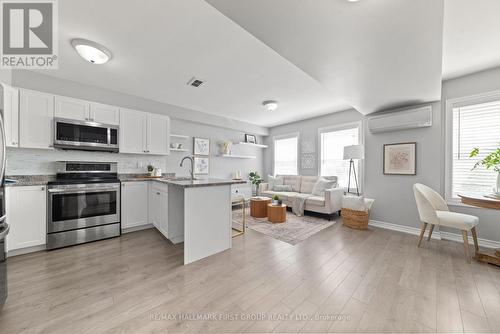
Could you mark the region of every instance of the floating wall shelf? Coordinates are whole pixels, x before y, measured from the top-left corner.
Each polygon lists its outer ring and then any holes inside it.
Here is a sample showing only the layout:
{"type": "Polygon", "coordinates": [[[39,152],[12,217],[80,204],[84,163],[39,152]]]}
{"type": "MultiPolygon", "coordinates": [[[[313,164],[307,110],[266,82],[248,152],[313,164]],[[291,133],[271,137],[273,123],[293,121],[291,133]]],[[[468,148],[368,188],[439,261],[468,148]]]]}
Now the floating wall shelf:
{"type": "Polygon", "coordinates": [[[256,144],[244,142],[241,142],[233,144],[236,145],[241,145],[254,147],[259,148],[268,148],[268,146],[266,145],[260,144],[256,144]]]}
{"type": "Polygon", "coordinates": [[[170,151],[184,152],[188,152],[188,149],[184,149],[170,148],[170,151]]]}
{"type": "Polygon", "coordinates": [[[188,139],[189,137],[189,136],[177,134],[170,134],[170,138],[171,137],[182,139],[188,139]]]}
{"type": "Polygon", "coordinates": [[[227,154],[223,154],[219,156],[226,158],[230,158],[247,159],[256,159],[256,157],[255,156],[251,156],[235,155],[227,154]]]}

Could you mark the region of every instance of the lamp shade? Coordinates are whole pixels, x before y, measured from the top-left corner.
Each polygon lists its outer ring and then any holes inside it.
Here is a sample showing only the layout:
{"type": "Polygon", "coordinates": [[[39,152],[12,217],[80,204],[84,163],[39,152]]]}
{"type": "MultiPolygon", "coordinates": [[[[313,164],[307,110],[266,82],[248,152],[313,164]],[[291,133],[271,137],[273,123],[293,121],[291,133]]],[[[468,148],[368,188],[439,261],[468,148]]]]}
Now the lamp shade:
{"type": "Polygon", "coordinates": [[[364,159],[364,146],[362,145],[349,145],[351,146],[346,146],[344,147],[343,156],[345,160],[354,159],[364,159]]]}

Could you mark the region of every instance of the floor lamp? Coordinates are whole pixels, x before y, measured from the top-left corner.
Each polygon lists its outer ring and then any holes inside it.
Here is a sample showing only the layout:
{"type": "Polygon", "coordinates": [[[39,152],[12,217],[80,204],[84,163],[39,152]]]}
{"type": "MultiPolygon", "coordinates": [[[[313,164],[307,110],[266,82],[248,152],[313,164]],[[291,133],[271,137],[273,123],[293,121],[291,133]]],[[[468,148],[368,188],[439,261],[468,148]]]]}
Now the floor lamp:
{"type": "Polygon", "coordinates": [[[354,160],[355,159],[359,160],[364,159],[364,145],[351,145],[349,146],[345,146],[343,153],[344,160],[349,160],[349,171],[348,186],[347,193],[350,193],[351,171],[354,175],[354,179],[356,186],[356,192],[359,197],[359,190],[355,167],[354,160]]]}

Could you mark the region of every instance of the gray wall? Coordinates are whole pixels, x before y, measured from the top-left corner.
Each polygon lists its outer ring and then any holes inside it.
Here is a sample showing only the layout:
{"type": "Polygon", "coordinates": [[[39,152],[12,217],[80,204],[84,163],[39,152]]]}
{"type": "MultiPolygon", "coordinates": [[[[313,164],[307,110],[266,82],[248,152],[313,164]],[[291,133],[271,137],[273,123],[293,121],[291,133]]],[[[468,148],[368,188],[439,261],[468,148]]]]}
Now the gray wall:
{"type": "MultiPolygon", "coordinates": [[[[9,148],[7,154],[7,175],[38,174],[55,174],[53,161],[62,160],[79,160],[118,161],[119,173],[138,173],[145,172],[147,164],[151,163],[160,168],[165,172],[174,172],[180,175],[188,175],[188,166],[180,168],[179,164],[182,157],[192,153],[193,136],[211,139],[210,177],[226,178],[231,177],[233,172],[239,169],[245,178],[250,171],[263,171],[263,149],[248,147],[233,148],[233,154],[256,156],[256,159],[237,159],[220,157],[218,143],[223,140],[244,141],[244,133],[267,133],[268,129],[240,122],[185,109],[185,114],[180,115],[178,107],[115,92],[96,88],[27,71],[17,71],[13,78],[12,86],[31,89],[125,107],[150,112],[166,114],[171,116],[171,132],[184,135],[191,136],[188,140],[173,139],[172,141],[184,143],[190,152],[172,152],[169,157],[126,154],[117,154],[90,152],[9,148]],[[188,120],[194,117],[196,122],[188,120]],[[221,127],[214,125],[220,123],[221,127]]],[[[257,135],[258,142],[262,142],[262,136],[257,135]]]]}
{"type": "MultiPolygon", "coordinates": [[[[364,163],[364,192],[366,196],[376,199],[370,219],[418,228],[420,224],[411,186],[418,181],[438,190],[444,195],[445,140],[444,136],[445,110],[445,101],[448,99],[476,94],[500,89],[500,67],[490,70],[444,82],[442,89],[442,102],[432,103],[433,111],[433,125],[429,128],[374,134],[369,133],[365,125],[364,130],[365,158],[364,163]],[[417,141],[417,176],[390,176],[382,174],[383,162],[383,144],[417,141]]],[[[266,152],[265,161],[265,172],[271,175],[273,154],[272,145],[272,137],[277,135],[295,132],[299,132],[301,138],[313,136],[317,151],[317,128],[363,120],[366,124],[366,119],[355,110],[349,110],[303,121],[270,128],[270,136],[265,140],[271,148],[266,152]]],[[[479,237],[490,240],[500,241],[500,212],[494,210],[474,208],[462,206],[450,206],[451,211],[473,214],[480,218],[479,237]]],[[[318,166],[313,170],[300,169],[301,174],[318,174],[318,166]]]]}

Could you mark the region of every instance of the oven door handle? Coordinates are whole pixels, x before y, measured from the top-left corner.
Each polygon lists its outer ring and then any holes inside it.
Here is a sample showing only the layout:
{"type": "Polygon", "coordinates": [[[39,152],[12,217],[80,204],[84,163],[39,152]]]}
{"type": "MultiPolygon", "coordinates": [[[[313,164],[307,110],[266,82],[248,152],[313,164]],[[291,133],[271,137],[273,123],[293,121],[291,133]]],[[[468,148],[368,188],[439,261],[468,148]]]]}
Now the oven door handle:
{"type": "Polygon", "coordinates": [[[3,231],[0,232],[0,240],[6,239],[5,238],[9,232],[10,228],[10,225],[7,224],[3,231]]]}
{"type": "Polygon", "coordinates": [[[91,193],[109,191],[115,191],[115,192],[119,190],[119,187],[114,187],[112,188],[94,188],[84,189],[78,188],[80,189],[48,189],[49,194],[50,193],[65,193],[69,194],[70,193],[74,194],[91,193]]]}

